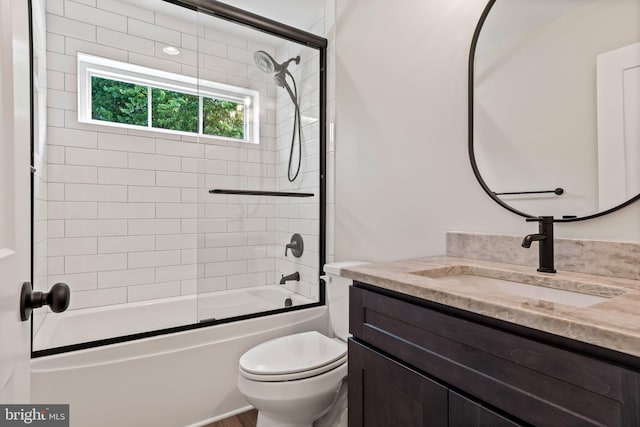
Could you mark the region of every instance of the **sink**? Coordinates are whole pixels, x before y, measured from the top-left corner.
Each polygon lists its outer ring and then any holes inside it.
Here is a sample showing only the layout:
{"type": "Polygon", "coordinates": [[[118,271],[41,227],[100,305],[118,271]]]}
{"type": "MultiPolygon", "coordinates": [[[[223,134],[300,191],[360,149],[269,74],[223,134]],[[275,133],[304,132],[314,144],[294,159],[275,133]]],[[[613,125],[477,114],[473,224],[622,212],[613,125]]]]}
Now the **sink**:
{"type": "Polygon", "coordinates": [[[435,279],[438,283],[461,289],[480,290],[489,294],[506,295],[529,298],[545,302],[555,303],[577,307],[588,307],[608,300],[613,297],[625,294],[623,289],[598,284],[560,278],[539,274],[529,274],[520,272],[465,265],[455,265],[414,272],[412,274],[435,279]]]}

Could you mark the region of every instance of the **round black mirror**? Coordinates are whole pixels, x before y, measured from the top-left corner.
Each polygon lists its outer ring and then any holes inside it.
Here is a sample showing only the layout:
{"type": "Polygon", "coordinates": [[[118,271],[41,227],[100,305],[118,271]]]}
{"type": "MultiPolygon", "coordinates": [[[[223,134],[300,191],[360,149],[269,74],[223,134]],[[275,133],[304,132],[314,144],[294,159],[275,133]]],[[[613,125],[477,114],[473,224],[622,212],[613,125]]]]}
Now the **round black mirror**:
{"type": "Polygon", "coordinates": [[[553,216],[557,222],[583,220],[605,215],[640,199],[640,47],[640,0],[490,0],[476,28],[469,57],[469,154],[473,170],[481,186],[501,206],[523,217],[553,216]]]}

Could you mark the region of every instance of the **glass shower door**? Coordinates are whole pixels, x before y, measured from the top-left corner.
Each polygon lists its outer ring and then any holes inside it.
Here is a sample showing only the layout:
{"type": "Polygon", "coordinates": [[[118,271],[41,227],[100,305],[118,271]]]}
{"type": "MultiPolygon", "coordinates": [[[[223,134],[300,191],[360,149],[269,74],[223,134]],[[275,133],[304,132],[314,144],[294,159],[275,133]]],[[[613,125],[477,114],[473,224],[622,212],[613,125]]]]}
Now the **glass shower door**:
{"type": "MultiPolygon", "coordinates": [[[[33,0],[34,78],[34,289],[44,291],[60,281],[71,287],[71,303],[67,312],[53,316],[43,309],[33,317],[33,349],[36,356],[96,346],[198,327],[208,323],[247,317],[321,302],[320,268],[323,258],[321,191],[322,142],[321,54],[318,49],[258,30],[164,1],[104,0],[93,6],[76,1],[56,2],[33,0]]],[[[264,20],[254,16],[254,25],[264,20]]]]}
{"type": "Polygon", "coordinates": [[[213,120],[223,121],[221,125],[199,138],[204,150],[204,158],[199,165],[198,212],[198,274],[197,285],[199,321],[216,321],[238,317],[253,317],[261,313],[320,302],[319,266],[320,254],[320,59],[318,50],[250,28],[199,13],[198,22],[201,59],[198,71],[201,93],[209,93],[212,99],[202,106],[205,111],[203,126],[207,130],[213,120]],[[227,84],[227,92],[217,96],[210,89],[212,81],[227,84]],[[213,131],[221,132],[223,127],[228,134],[211,135],[213,131]]]}
{"type": "Polygon", "coordinates": [[[196,199],[189,201],[186,189],[197,187],[197,175],[190,176],[183,169],[200,151],[193,125],[198,123],[197,84],[197,49],[188,33],[198,23],[195,11],[161,1],[148,2],[104,0],[92,6],[72,1],[60,2],[33,0],[34,142],[34,283],[37,291],[48,290],[54,283],[65,282],[71,287],[71,304],[65,313],[53,315],[41,309],[33,319],[33,350],[36,355],[107,343],[127,337],[196,323],[196,299],[191,281],[196,280],[198,266],[188,264],[189,251],[198,249],[195,222],[190,234],[188,220],[197,221],[196,199]]]}

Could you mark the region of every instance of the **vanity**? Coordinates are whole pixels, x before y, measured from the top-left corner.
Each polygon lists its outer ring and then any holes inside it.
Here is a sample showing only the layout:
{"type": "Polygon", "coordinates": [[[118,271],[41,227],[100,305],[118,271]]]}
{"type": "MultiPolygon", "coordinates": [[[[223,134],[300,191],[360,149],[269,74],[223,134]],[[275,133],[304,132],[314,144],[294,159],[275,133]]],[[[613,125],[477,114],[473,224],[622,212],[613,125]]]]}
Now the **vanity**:
{"type": "Polygon", "coordinates": [[[640,281],[572,273],[540,274],[534,268],[454,257],[438,257],[402,262],[367,265],[348,269],[342,274],[354,280],[350,295],[349,390],[349,426],[460,426],[639,426],[640,420],[640,281]]]}

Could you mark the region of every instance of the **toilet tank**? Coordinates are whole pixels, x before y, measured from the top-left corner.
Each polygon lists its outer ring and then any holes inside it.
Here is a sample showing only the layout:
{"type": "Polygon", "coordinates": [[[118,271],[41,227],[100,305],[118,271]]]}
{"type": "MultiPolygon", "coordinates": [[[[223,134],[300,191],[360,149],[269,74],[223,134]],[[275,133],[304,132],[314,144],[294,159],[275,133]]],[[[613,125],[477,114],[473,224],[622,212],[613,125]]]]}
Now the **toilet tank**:
{"type": "Polygon", "coordinates": [[[366,262],[351,261],[347,262],[338,262],[324,265],[325,274],[326,292],[327,303],[329,310],[330,323],[335,336],[346,341],[348,336],[349,302],[349,288],[353,280],[341,277],[341,269],[366,264],[366,262]]]}

